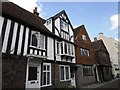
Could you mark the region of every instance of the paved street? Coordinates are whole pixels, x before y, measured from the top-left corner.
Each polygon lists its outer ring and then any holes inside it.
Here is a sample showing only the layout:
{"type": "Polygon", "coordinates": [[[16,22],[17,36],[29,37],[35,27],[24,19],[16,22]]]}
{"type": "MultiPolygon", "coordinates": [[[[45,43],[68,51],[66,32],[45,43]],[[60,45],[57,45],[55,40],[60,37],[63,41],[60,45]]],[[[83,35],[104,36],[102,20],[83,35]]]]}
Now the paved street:
{"type": "Polygon", "coordinates": [[[113,89],[117,88],[116,89],[120,88],[120,78],[115,78],[117,79],[114,79],[110,81],[98,84],[95,84],[88,86],[82,88],[115,88],[113,89]]]}

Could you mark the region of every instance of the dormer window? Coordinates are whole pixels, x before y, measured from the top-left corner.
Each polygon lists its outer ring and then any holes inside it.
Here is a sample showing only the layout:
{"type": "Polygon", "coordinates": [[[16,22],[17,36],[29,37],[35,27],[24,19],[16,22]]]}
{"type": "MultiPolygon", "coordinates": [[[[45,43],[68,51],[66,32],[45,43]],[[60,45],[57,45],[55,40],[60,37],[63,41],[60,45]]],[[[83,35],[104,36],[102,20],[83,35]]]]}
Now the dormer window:
{"type": "Polygon", "coordinates": [[[83,42],[87,42],[86,35],[84,34],[82,34],[82,38],[83,42]]]}
{"type": "Polygon", "coordinates": [[[47,25],[51,24],[51,19],[49,19],[48,21],[47,19],[47,23],[46,21],[47,25]]]}
{"type": "Polygon", "coordinates": [[[45,36],[42,34],[39,33],[41,32],[33,31],[31,37],[31,42],[30,46],[35,48],[44,49],[45,49],[45,36]]]}
{"type": "Polygon", "coordinates": [[[61,29],[67,32],[68,32],[68,25],[65,21],[61,20],[61,29]]]}

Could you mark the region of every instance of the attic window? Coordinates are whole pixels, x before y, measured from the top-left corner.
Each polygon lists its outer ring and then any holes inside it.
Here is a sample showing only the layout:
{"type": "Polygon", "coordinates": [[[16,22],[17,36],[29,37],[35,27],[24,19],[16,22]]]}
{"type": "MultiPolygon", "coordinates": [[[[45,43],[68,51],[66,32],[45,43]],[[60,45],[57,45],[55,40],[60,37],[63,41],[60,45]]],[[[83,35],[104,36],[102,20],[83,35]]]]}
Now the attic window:
{"type": "Polygon", "coordinates": [[[86,35],[84,34],[82,34],[82,38],[83,42],[87,42],[86,35]]]}
{"type": "Polygon", "coordinates": [[[67,32],[68,32],[68,25],[65,21],[61,20],[61,29],[67,32]]]}
{"type": "Polygon", "coordinates": [[[48,20],[47,21],[47,25],[51,24],[51,19],[50,19],[48,20]]]}

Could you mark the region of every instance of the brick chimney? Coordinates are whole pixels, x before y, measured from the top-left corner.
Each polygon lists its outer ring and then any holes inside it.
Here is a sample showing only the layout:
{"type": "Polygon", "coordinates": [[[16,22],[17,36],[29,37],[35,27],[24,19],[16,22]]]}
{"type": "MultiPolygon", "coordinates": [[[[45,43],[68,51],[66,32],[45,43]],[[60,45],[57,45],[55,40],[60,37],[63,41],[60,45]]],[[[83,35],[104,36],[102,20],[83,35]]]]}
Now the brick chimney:
{"type": "Polygon", "coordinates": [[[34,10],[33,8],[33,13],[38,16],[40,14],[37,12],[37,8],[36,6],[34,10]]]}
{"type": "Polygon", "coordinates": [[[96,38],[95,36],[94,41],[97,41],[97,37],[96,38]]]}

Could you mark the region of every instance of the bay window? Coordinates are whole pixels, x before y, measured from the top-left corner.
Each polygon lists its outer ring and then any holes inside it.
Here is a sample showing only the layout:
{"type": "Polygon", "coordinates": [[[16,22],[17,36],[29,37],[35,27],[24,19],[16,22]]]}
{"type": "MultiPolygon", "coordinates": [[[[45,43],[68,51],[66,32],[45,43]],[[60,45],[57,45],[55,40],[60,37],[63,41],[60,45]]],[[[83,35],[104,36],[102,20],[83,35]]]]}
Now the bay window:
{"type": "Polygon", "coordinates": [[[70,55],[68,56],[73,56],[74,54],[74,45],[70,44],[71,43],[61,42],[61,54],[70,55]]]}

